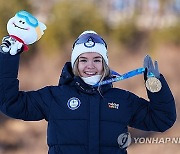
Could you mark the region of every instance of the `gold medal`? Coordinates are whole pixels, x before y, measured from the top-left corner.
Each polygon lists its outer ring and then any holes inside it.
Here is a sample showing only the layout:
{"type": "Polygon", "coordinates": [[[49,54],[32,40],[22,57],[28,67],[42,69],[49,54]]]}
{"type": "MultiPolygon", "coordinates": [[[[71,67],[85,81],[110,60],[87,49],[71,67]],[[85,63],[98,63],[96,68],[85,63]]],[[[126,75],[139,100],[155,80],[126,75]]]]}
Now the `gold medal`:
{"type": "Polygon", "coordinates": [[[154,93],[155,92],[159,92],[161,89],[162,85],[159,79],[158,79],[154,77],[149,77],[146,81],[145,86],[146,84],[146,88],[151,92],[154,93]]]}

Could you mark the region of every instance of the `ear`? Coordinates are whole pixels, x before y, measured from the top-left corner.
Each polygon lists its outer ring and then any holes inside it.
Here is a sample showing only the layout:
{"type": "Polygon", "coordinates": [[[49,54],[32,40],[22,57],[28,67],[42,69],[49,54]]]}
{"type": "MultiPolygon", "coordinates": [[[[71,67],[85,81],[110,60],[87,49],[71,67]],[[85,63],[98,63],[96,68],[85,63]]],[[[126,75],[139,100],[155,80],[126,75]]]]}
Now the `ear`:
{"type": "Polygon", "coordinates": [[[41,30],[42,34],[44,34],[44,30],[46,30],[46,28],[47,28],[45,24],[39,21],[39,26],[41,30]]]}

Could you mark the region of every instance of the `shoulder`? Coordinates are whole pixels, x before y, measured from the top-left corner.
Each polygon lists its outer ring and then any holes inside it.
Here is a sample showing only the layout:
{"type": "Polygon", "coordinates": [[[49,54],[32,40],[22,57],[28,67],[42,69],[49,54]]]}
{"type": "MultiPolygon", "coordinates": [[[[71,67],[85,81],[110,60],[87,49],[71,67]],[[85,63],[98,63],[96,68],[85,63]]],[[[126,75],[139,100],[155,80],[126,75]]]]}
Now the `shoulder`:
{"type": "Polygon", "coordinates": [[[70,93],[74,91],[76,91],[74,87],[69,85],[59,85],[57,86],[52,86],[46,87],[49,91],[49,92],[53,94],[57,93],[61,94],[59,93],[63,94],[70,93]]]}
{"type": "Polygon", "coordinates": [[[122,89],[116,88],[112,88],[110,89],[105,93],[107,97],[120,97],[122,99],[127,99],[125,100],[129,99],[133,99],[134,97],[138,97],[136,95],[129,91],[122,89]]]}

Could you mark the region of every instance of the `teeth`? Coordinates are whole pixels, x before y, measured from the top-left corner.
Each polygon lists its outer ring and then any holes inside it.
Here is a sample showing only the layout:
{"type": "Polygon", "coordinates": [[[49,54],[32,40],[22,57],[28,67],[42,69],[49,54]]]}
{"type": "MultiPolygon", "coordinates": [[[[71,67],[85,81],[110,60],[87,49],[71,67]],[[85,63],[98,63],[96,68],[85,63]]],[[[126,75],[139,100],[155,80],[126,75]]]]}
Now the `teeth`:
{"type": "Polygon", "coordinates": [[[95,75],[96,73],[89,72],[85,72],[85,74],[90,75],[95,75]]]}

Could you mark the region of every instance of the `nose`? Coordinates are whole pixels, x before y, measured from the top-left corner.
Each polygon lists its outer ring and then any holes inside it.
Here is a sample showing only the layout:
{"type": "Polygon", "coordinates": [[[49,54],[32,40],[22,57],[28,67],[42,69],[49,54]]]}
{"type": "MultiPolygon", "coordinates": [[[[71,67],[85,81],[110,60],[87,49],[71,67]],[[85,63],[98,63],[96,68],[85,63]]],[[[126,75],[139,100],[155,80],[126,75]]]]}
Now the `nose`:
{"type": "Polygon", "coordinates": [[[89,61],[87,65],[87,68],[91,69],[95,68],[94,67],[93,61],[89,61]]]}

